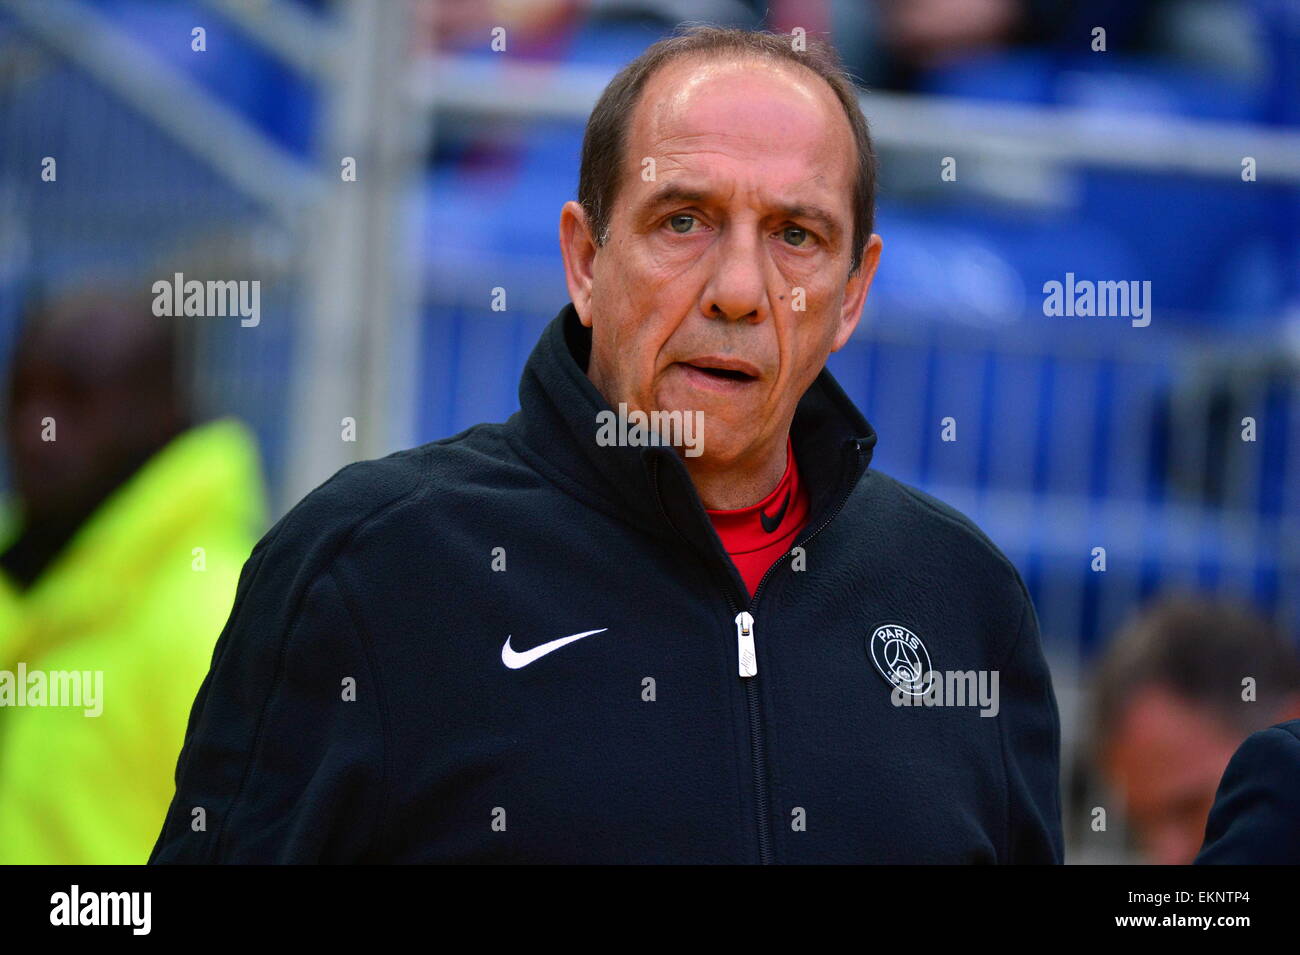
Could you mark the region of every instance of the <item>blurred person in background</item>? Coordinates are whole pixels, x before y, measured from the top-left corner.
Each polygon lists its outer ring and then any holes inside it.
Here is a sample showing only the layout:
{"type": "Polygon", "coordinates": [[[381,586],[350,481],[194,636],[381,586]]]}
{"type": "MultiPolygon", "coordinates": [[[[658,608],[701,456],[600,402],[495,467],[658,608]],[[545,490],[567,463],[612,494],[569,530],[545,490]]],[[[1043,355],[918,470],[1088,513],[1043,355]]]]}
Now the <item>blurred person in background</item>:
{"type": "Polygon", "coordinates": [[[514,57],[553,57],[580,19],[592,0],[497,0],[491,3],[480,0],[439,0],[414,4],[414,33],[420,46],[454,50],[464,48],[480,51],[491,38],[493,29],[504,29],[507,47],[514,57]]]}
{"type": "Polygon", "coordinates": [[[1247,736],[1270,725],[1300,715],[1300,660],[1283,635],[1270,623],[1244,607],[1205,598],[1170,597],[1143,611],[1116,636],[1099,666],[1094,685],[1094,760],[1107,782],[1123,799],[1124,814],[1148,860],[1162,864],[1190,864],[1200,850],[1217,788],[1231,757],[1247,736]]]}
{"type": "Polygon", "coordinates": [[[12,497],[0,512],[0,676],[8,675],[10,693],[0,698],[0,863],[144,863],[173,789],[172,771],[190,707],[233,599],[238,572],[264,524],[263,492],[255,443],[242,425],[229,420],[191,426],[172,322],[152,316],[148,300],[91,292],[65,297],[32,309],[15,348],[5,419],[12,497]],[[102,671],[98,716],[79,706],[32,705],[15,686],[20,671],[102,671]]]}
{"type": "MultiPolygon", "coordinates": [[[[895,0],[826,0],[838,42],[846,47],[846,56],[870,87],[924,92],[944,70],[970,64],[993,69],[983,87],[963,89],[962,94],[994,98],[1018,98],[1026,93],[1025,74],[998,72],[998,65],[1024,64],[1024,54],[1039,56],[1047,73],[1082,67],[1075,55],[1090,53],[1094,27],[1105,26],[1107,52],[1127,60],[1169,64],[1181,62],[1198,69],[1249,71],[1257,66],[1259,39],[1254,34],[1256,10],[1237,0],[1088,0],[895,0]]],[[[793,22],[823,9],[817,0],[805,7],[800,0],[785,0],[786,22],[793,22]]],[[[953,94],[956,90],[929,90],[953,94]]]]}

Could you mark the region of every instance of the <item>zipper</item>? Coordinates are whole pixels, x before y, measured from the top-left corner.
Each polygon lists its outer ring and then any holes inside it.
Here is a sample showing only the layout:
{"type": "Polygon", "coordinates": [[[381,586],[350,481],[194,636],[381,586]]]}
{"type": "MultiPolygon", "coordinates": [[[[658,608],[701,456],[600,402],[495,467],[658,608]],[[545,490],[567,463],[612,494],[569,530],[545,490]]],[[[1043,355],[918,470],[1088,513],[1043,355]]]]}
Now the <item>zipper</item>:
{"type": "Polygon", "coordinates": [[[753,631],[753,616],[745,610],[736,615],[735,620],[737,631],[739,676],[743,678],[753,677],[757,674],[755,649],[753,631]]]}
{"type": "MultiPolygon", "coordinates": [[[[803,547],[817,536],[829,525],[842,509],[852,491],[851,487],[840,498],[833,509],[816,529],[800,539],[762,575],[745,611],[739,611],[729,592],[727,598],[737,629],[738,672],[745,684],[750,733],[760,864],[766,865],[774,863],[771,841],[771,816],[767,777],[765,737],[763,733],[757,683],[757,664],[755,644],[755,619],[753,614],[764,585],[772,574],[785,564],[795,547],[803,547]]],[[[861,445],[855,441],[855,458],[861,454],[861,445]]]]}
{"type": "Polygon", "coordinates": [[[727,600],[733,613],[737,631],[738,671],[745,688],[747,712],[750,732],[751,758],[760,865],[773,864],[770,829],[770,810],[767,777],[765,744],[762,727],[756,678],[757,666],[754,638],[754,618],[748,610],[736,612],[736,605],[728,591],[727,600]]]}
{"type": "MultiPolygon", "coordinates": [[[[764,585],[774,572],[783,566],[795,547],[803,547],[817,536],[829,525],[842,509],[852,491],[851,487],[841,495],[833,509],[815,530],[801,538],[763,574],[745,610],[740,610],[732,595],[732,588],[724,585],[723,590],[736,626],[738,673],[745,686],[750,736],[760,864],[771,865],[774,861],[771,839],[771,819],[766,762],[766,751],[757,686],[757,660],[755,642],[755,618],[753,614],[764,585]]],[[[658,461],[651,470],[652,487],[658,501],[658,461]]],[[[862,452],[861,443],[854,441],[855,465],[862,452]]]]}

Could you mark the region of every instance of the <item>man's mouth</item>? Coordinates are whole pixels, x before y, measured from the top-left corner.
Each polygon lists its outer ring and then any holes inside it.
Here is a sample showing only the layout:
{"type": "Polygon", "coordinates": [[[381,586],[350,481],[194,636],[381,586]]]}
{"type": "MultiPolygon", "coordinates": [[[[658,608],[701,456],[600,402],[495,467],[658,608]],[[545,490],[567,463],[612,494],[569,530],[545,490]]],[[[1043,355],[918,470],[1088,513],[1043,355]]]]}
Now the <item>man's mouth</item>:
{"type": "Polygon", "coordinates": [[[747,383],[757,380],[759,376],[758,369],[746,362],[730,358],[709,356],[685,361],[680,363],[692,372],[719,382],[747,383]]]}

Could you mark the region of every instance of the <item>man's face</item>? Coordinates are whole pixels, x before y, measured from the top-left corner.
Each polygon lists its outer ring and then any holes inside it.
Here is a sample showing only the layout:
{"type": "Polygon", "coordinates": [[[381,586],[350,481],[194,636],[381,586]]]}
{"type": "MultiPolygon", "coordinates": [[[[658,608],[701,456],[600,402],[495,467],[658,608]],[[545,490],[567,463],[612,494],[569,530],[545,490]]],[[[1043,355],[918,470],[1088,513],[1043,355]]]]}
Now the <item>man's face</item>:
{"type": "Polygon", "coordinates": [[[604,247],[595,247],[578,203],[567,203],[560,226],[570,292],[581,321],[592,328],[590,377],[612,406],[625,401],[631,409],[704,412],[704,431],[699,466],[723,469],[781,452],[797,402],[833,352],[845,343],[855,327],[878,259],[880,239],[873,235],[859,271],[850,278],[853,229],[851,199],[856,173],[855,146],[848,121],[831,88],[810,72],[769,63],[684,61],[662,68],[646,85],[631,121],[621,185],[604,247]]]}
{"type": "Polygon", "coordinates": [[[36,523],[92,505],[147,454],[161,447],[181,427],[178,398],[167,384],[171,376],[156,319],[132,305],[84,300],[59,305],[58,320],[40,320],[25,332],[15,353],[4,424],[14,486],[27,519],[36,523]],[[52,422],[57,440],[47,440],[46,419],[52,422]]]}
{"type": "Polygon", "coordinates": [[[1111,782],[1125,798],[1128,819],[1150,861],[1159,864],[1189,864],[1195,859],[1204,839],[1206,823],[1220,779],[1243,736],[1224,727],[1215,717],[1163,688],[1155,685],[1141,690],[1128,705],[1107,748],[1104,769],[1111,782]]]}

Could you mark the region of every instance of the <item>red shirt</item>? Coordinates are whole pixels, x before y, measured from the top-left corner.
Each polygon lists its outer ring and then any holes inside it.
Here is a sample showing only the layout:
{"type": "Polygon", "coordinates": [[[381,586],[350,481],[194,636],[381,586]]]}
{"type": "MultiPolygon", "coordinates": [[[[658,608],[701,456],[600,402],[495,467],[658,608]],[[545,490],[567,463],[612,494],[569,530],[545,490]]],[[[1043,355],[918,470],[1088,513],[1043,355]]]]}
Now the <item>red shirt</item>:
{"type": "Polygon", "coordinates": [[[807,489],[800,483],[791,440],[787,436],[787,467],[776,488],[761,501],[749,507],[735,510],[706,510],[728,554],[739,571],[751,595],[770,566],[780,557],[791,549],[795,537],[808,521],[810,505],[807,489]]]}

